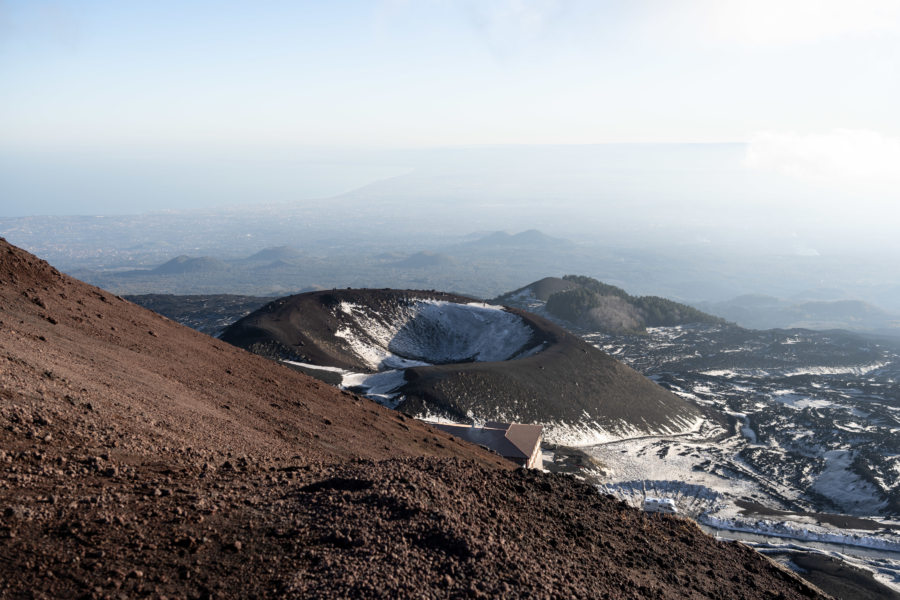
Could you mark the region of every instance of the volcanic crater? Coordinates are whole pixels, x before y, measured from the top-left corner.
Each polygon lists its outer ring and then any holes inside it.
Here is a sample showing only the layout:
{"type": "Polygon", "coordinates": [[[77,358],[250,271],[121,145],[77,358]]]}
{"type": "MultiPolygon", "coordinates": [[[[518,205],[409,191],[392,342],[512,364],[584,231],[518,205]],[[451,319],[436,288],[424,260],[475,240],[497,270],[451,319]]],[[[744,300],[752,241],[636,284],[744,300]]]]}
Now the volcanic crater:
{"type": "Polygon", "coordinates": [[[340,302],[340,311],[346,316],[345,325],[334,334],[345,340],[352,350],[369,368],[381,371],[387,369],[430,365],[475,362],[494,362],[515,359],[541,350],[543,345],[537,330],[531,326],[520,316],[486,304],[406,297],[401,296],[392,304],[377,310],[366,304],[340,302]]]}
{"type": "Polygon", "coordinates": [[[229,327],[221,339],[273,359],[332,369],[324,375],[412,414],[437,416],[458,421],[481,419],[545,423],[549,439],[564,443],[587,443],[611,435],[682,432],[698,423],[701,410],[542,317],[518,309],[488,305],[472,299],[439,291],[387,290],[331,290],[296,295],[274,301],[229,327]]]}

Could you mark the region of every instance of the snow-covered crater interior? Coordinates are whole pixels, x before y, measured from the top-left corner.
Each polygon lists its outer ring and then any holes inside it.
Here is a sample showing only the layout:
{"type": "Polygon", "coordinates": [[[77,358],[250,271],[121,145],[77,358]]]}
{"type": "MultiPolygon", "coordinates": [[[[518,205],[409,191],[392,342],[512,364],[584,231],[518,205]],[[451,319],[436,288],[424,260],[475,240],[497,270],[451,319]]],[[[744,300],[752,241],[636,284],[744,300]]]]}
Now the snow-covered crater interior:
{"type": "Polygon", "coordinates": [[[463,304],[445,301],[416,299],[399,302],[387,310],[343,302],[336,307],[343,325],[336,333],[369,368],[376,371],[416,366],[473,362],[488,362],[509,360],[526,356],[540,351],[541,345],[533,342],[534,331],[522,318],[497,306],[478,303],[463,304]]]}

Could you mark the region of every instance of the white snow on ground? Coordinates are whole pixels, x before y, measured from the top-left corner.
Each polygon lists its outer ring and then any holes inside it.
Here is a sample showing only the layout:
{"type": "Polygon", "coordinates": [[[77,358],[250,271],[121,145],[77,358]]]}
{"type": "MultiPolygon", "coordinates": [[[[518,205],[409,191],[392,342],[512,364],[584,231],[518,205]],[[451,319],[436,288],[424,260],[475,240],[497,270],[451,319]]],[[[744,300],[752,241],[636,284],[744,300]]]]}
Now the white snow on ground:
{"type": "Polygon", "coordinates": [[[325,367],[308,363],[299,362],[292,360],[283,360],[282,363],[315,370],[341,374],[340,389],[354,388],[381,404],[394,409],[401,400],[396,392],[405,382],[404,371],[395,369],[373,373],[357,373],[336,367],[325,367]]]}
{"type": "Polygon", "coordinates": [[[757,377],[780,376],[784,377],[808,375],[853,375],[862,376],[882,368],[889,363],[877,362],[868,365],[848,366],[811,366],[798,368],[782,369],[739,368],[725,369],[714,369],[698,372],[706,376],[731,378],[742,377],[757,377]]]}
{"type": "MultiPolygon", "coordinates": [[[[573,447],[590,446],[620,439],[621,435],[613,434],[596,422],[583,421],[577,424],[555,422],[544,423],[543,436],[544,441],[551,444],[556,444],[573,447]]],[[[632,428],[630,432],[634,435],[641,435],[636,429],[632,428]]]]}
{"type": "Polygon", "coordinates": [[[733,378],[738,377],[742,374],[736,370],[732,369],[714,369],[700,372],[699,374],[712,377],[718,377],[733,378]]]}
{"type": "Polygon", "coordinates": [[[281,362],[309,369],[333,372],[344,374],[349,372],[338,367],[322,366],[313,364],[287,360],[282,360],[281,362]]]}
{"type": "Polygon", "coordinates": [[[336,367],[313,365],[315,364],[286,360],[280,362],[309,369],[338,373],[342,376],[339,387],[343,389],[354,388],[369,397],[390,408],[396,408],[402,399],[397,391],[405,382],[405,375],[402,367],[407,365],[398,365],[401,369],[394,369],[373,373],[358,373],[336,367]]]}
{"type": "Polygon", "coordinates": [[[670,422],[670,426],[653,430],[641,429],[621,420],[618,425],[603,427],[595,421],[582,421],[576,424],[561,422],[555,422],[543,423],[544,427],[543,439],[549,443],[573,447],[591,447],[624,439],[665,437],[689,435],[699,432],[706,422],[702,417],[691,418],[673,417],[670,422]]]}
{"type": "Polygon", "coordinates": [[[445,301],[419,300],[397,308],[398,313],[387,318],[364,307],[345,302],[341,303],[339,310],[354,320],[354,326],[340,329],[336,334],[347,342],[353,352],[372,369],[399,368],[428,364],[442,364],[473,361],[486,362],[506,360],[523,353],[523,348],[531,338],[533,331],[520,317],[497,306],[480,303],[459,304],[445,301]]]}
{"type": "MultiPolygon", "coordinates": [[[[861,548],[900,552],[900,534],[846,529],[818,522],[814,517],[798,515],[764,519],[744,515],[734,502],[738,498],[751,499],[767,505],[769,495],[791,498],[797,494],[788,487],[762,477],[741,461],[730,458],[743,442],[737,437],[727,438],[712,448],[707,441],[711,432],[702,430],[696,435],[677,438],[643,438],[610,442],[584,449],[604,466],[603,476],[605,483],[598,488],[601,492],[611,494],[638,508],[642,506],[644,498],[650,496],[674,499],[681,514],[717,529],[744,532],[769,538],[794,538],[811,544],[822,543],[839,544],[849,553],[863,556],[857,561],[878,573],[877,560],[870,559],[861,548]],[[711,461],[725,468],[712,472],[708,470],[711,461]]],[[[892,574],[900,573],[899,560],[879,578],[887,583],[897,584],[892,574]]],[[[885,525],[897,523],[880,518],[885,525]]]]}
{"type": "Polygon", "coordinates": [[[832,526],[817,524],[812,518],[791,517],[791,521],[732,516],[728,518],[721,518],[710,514],[706,514],[697,519],[700,522],[713,528],[752,533],[768,536],[794,539],[805,541],[820,542],[900,552],[900,534],[884,534],[874,535],[861,531],[842,530],[832,526]]]}
{"type": "Polygon", "coordinates": [[[598,486],[601,492],[612,495],[624,500],[634,507],[640,508],[644,506],[644,500],[650,498],[661,498],[672,500],[678,508],[678,513],[683,516],[694,517],[707,511],[721,501],[721,494],[713,489],[702,485],[670,480],[652,480],[642,479],[608,484],[602,484],[598,486]]]}
{"type": "Polygon", "coordinates": [[[834,367],[818,366],[806,367],[785,371],[784,375],[788,376],[809,375],[865,375],[882,368],[889,364],[884,362],[879,362],[867,365],[834,367]]]}
{"type": "Polygon", "coordinates": [[[519,316],[505,311],[501,308],[483,304],[470,304],[464,305],[447,302],[427,302],[419,304],[419,310],[415,317],[401,327],[389,344],[389,348],[393,353],[440,363],[451,363],[469,360],[485,362],[506,360],[520,351],[531,338],[533,331],[519,316]]]}
{"type": "Polygon", "coordinates": [[[842,424],[835,423],[834,428],[840,430],[851,432],[867,432],[872,430],[872,427],[866,427],[855,422],[846,422],[842,424]]]}
{"type": "Polygon", "coordinates": [[[396,392],[405,382],[405,372],[401,370],[388,370],[373,374],[357,373],[348,373],[343,376],[341,388],[361,388],[362,393],[369,397],[390,408],[396,408],[401,399],[396,392]]]}
{"type": "Polygon", "coordinates": [[[359,338],[351,328],[339,329],[335,334],[336,337],[344,338],[349,345],[352,351],[371,369],[376,370],[381,369],[390,358],[400,358],[394,356],[384,348],[367,340],[359,338]]]}
{"type": "MultiPolygon", "coordinates": [[[[723,494],[739,496],[758,495],[757,486],[751,481],[737,477],[726,477],[699,468],[712,459],[718,458],[707,453],[708,446],[700,439],[707,432],[698,432],[696,439],[689,435],[682,439],[660,438],[646,438],[615,441],[583,449],[606,466],[607,488],[633,481],[666,481],[696,486],[723,494]]],[[[729,445],[734,443],[732,438],[729,445]]]]}
{"type": "Polygon", "coordinates": [[[729,415],[735,417],[741,421],[739,428],[742,435],[752,444],[757,444],[757,436],[753,429],[752,429],[749,416],[744,413],[729,411],[723,411],[729,415]]]}
{"type": "Polygon", "coordinates": [[[774,392],[772,396],[774,400],[796,410],[800,410],[806,408],[824,408],[836,405],[829,401],[813,398],[795,393],[793,390],[780,390],[774,392]]]}
{"type": "MultiPolygon", "coordinates": [[[[742,530],[729,536],[783,545],[786,537],[804,540],[802,548],[826,546],[846,553],[858,564],[875,572],[878,579],[900,590],[900,531],[844,529],[798,513],[766,517],[744,514],[735,501],[743,500],[782,510],[815,511],[817,504],[803,490],[814,491],[836,501],[841,511],[890,524],[876,515],[886,509],[875,485],[886,488],[891,477],[874,477],[875,484],[862,480],[849,469],[854,455],[855,434],[881,429],[900,436],[889,417],[870,422],[871,413],[898,413],[892,393],[879,394],[879,389],[892,390],[897,378],[886,377],[897,364],[870,355],[862,364],[805,364],[771,367],[764,362],[711,367],[701,372],[669,370],[669,365],[689,356],[691,346],[683,344],[681,328],[650,328],[647,343],[631,345],[599,334],[584,337],[608,352],[654,367],[658,374],[650,377],[679,395],[726,411],[740,419],[730,437],[698,436],[635,439],[603,443],[584,450],[603,465],[600,490],[610,493],[639,508],[647,495],[674,499],[681,514],[722,527],[742,530]],[[774,435],[766,413],[781,405],[797,410],[814,409],[815,419],[826,419],[837,411],[847,416],[835,419],[834,429],[855,432],[843,438],[846,444],[821,448],[815,442],[822,431],[798,425],[781,408],[775,410],[783,426],[774,435]],[[788,464],[795,447],[825,459],[825,465],[803,466],[801,473],[788,464]],[[791,388],[775,385],[776,378],[802,376],[791,388]],[[751,421],[761,423],[765,446],[758,446],[751,421]],[[664,353],[664,362],[647,361],[639,351],[664,353]],[[778,467],[779,454],[786,465],[778,467]],[[851,388],[854,377],[861,383],[851,388]],[[753,447],[748,455],[740,452],[753,447]]],[[[745,351],[752,356],[764,355],[765,349],[749,347],[715,350],[719,353],[745,351]]],[[[787,344],[801,343],[803,339],[789,338],[787,344]]],[[[900,474],[900,456],[895,471],[900,474]]]]}
{"type": "Polygon", "coordinates": [[[463,423],[435,414],[428,412],[415,415],[415,418],[421,421],[432,424],[464,425],[469,425],[469,423],[463,423]]]}
{"type": "Polygon", "coordinates": [[[878,490],[870,483],[862,480],[848,468],[852,460],[852,453],[848,450],[831,450],[824,453],[826,466],[813,485],[815,491],[827,497],[849,514],[877,514],[886,506],[886,502],[878,498],[878,490]]]}
{"type": "Polygon", "coordinates": [[[338,373],[342,376],[340,385],[341,389],[355,388],[379,403],[390,408],[396,408],[401,399],[397,391],[405,382],[404,371],[395,369],[373,373],[358,373],[336,367],[313,365],[315,364],[286,360],[280,362],[309,369],[338,373]]]}
{"type": "Polygon", "coordinates": [[[749,440],[751,444],[757,444],[757,438],[756,434],[753,430],[750,425],[750,421],[749,417],[745,417],[744,426],[741,427],[741,434],[749,440]]]}

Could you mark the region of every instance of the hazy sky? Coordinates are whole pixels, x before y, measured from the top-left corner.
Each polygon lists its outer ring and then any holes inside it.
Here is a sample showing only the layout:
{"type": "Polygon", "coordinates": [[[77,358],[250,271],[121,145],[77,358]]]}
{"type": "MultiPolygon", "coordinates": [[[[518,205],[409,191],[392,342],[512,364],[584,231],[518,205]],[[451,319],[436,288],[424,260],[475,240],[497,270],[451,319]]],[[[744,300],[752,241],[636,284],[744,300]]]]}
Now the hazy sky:
{"type": "Polygon", "coordinates": [[[0,1],[0,166],[1,216],[36,211],[128,210],[113,199],[132,184],[153,195],[151,168],[169,174],[168,190],[189,188],[196,204],[223,198],[218,187],[204,191],[204,179],[217,172],[242,190],[265,176],[276,199],[337,193],[378,177],[402,172],[407,165],[342,157],[331,162],[352,165],[346,176],[317,168],[310,148],[398,148],[496,144],[592,144],[614,142],[749,142],[745,168],[781,171],[797,177],[883,185],[896,181],[900,167],[900,5],[897,0],[603,0],[165,1],[0,1]],[[286,149],[303,154],[308,177],[298,177],[272,159],[286,149]],[[103,171],[116,171],[115,193],[102,189],[103,171]]]}

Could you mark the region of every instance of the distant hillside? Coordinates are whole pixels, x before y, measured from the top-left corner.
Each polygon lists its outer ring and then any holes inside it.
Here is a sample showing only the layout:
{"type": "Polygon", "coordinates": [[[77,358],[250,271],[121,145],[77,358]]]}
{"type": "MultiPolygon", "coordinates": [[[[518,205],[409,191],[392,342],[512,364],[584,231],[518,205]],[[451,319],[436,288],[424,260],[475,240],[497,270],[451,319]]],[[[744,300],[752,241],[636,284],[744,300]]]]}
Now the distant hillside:
{"type": "Polygon", "coordinates": [[[469,236],[424,236],[414,241],[382,236],[366,242],[353,234],[316,242],[304,238],[302,248],[284,245],[238,252],[238,247],[214,254],[202,252],[211,258],[184,256],[169,260],[178,253],[170,251],[131,261],[126,256],[100,268],[71,271],[86,280],[120,295],[151,294],[227,294],[281,296],[316,284],[324,289],[354,287],[462,290],[469,296],[489,298],[559,268],[578,273],[588,256],[574,243],[531,230],[518,233],[484,232],[469,236]]]}
{"type": "Polygon", "coordinates": [[[804,301],[780,299],[776,297],[760,295],[743,295],[727,301],[696,303],[698,308],[720,316],[745,327],[760,329],[783,328],[802,328],[822,330],[841,329],[896,335],[900,333],[900,315],[890,313],[874,305],[858,300],[804,301]]]}
{"type": "Polygon", "coordinates": [[[549,236],[538,230],[532,229],[513,234],[503,231],[497,231],[463,244],[471,248],[477,247],[494,249],[507,248],[527,248],[532,249],[566,247],[573,244],[568,240],[549,236]]]}
{"type": "Polygon", "coordinates": [[[262,271],[285,270],[292,270],[296,269],[297,265],[289,261],[279,259],[263,265],[257,268],[262,271]]]}
{"type": "Polygon", "coordinates": [[[454,259],[448,255],[427,251],[423,251],[414,254],[402,260],[393,263],[393,266],[404,268],[426,268],[452,265],[456,263],[454,259]]]}
{"type": "Polygon", "coordinates": [[[244,259],[247,261],[261,262],[290,261],[300,258],[303,252],[289,246],[279,246],[277,247],[266,248],[244,259]]]}
{"type": "Polygon", "coordinates": [[[670,326],[694,323],[722,323],[724,320],[687,305],[656,296],[632,296],[620,288],[583,276],[567,275],[562,278],[545,278],[496,298],[498,302],[515,305],[528,304],[528,300],[537,300],[545,303],[545,310],[549,315],[569,322],[577,326],[615,333],[642,333],[647,327],[670,326]]]}
{"type": "Polygon", "coordinates": [[[181,255],[159,266],[152,270],[153,273],[163,275],[170,275],[194,273],[206,273],[224,271],[230,267],[221,260],[206,256],[200,257],[193,257],[181,255]]]}
{"type": "Polygon", "coordinates": [[[547,277],[499,297],[498,300],[505,301],[517,299],[535,299],[545,302],[554,294],[565,291],[579,288],[582,286],[575,281],[569,279],[553,277],[547,277]]]}

